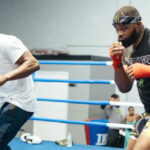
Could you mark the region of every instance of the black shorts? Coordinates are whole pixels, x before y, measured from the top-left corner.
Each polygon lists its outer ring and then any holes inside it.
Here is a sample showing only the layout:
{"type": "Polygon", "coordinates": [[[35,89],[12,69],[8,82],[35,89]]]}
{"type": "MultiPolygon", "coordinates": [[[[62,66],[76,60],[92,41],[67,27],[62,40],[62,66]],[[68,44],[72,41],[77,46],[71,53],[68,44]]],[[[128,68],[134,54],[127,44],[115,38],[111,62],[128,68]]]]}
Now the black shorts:
{"type": "Polygon", "coordinates": [[[136,140],[139,136],[140,134],[144,134],[150,136],[150,114],[146,113],[144,113],[138,117],[135,124],[132,129],[131,133],[130,134],[130,138],[135,139],[136,140]]]}

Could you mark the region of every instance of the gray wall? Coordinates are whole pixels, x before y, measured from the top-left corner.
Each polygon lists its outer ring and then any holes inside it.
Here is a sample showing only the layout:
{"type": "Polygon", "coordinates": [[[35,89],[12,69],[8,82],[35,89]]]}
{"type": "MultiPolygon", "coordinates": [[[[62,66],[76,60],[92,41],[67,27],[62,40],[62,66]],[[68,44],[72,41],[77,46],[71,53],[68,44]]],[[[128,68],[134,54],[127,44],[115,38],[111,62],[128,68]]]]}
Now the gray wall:
{"type": "Polygon", "coordinates": [[[114,34],[113,29],[111,25],[112,19],[112,14],[117,8],[118,4],[118,0],[113,0],[113,5],[110,5],[110,0],[104,0],[106,1],[98,0],[12,0],[0,0],[0,20],[1,18],[0,27],[0,32],[4,33],[13,34],[20,37],[27,45],[30,48],[58,48],[60,49],[65,48],[66,45],[106,45],[114,40],[114,34]],[[113,32],[113,36],[108,36],[108,34],[113,32]]]}
{"type": "MultiPolygon", "coordinates": [[[[111,94],[115,93],[116,89],[114,84],[109,85],[105,84],[93,84],[91,85],[90,86],[90,100],[101,101],[99,100],[103,101],[107,101],[111,94]]],[[[113,80],[114,76],[113,69],[111,66],[92,66],[91,69],[91,79],[96,80],[113,80]]],[[[99,105],[90,105],[89,108],[89,118],[93,118],[95,117],[100,118],[104,118],[106,117],[104,112],[100,107],[99,105]]]]}
{"type": "Polygon", "coordinates": [[[55,49],[66,50],[73,54],[90,54],[95,55],[108,56],[108,46],[114,41],[116,41],[116,35],[114,30],[112,26],[112,18],[115,11],[121,6],[130,4],[137,7],[141,13],[144,22],[148,27],[150,18],[149,13],[149,8],[150,0],[112,0],[0,0],[0,33],[12,34],[17,36],[22,39],[29,49],[37,48],[46,49],[44,48],[55,49]]]}

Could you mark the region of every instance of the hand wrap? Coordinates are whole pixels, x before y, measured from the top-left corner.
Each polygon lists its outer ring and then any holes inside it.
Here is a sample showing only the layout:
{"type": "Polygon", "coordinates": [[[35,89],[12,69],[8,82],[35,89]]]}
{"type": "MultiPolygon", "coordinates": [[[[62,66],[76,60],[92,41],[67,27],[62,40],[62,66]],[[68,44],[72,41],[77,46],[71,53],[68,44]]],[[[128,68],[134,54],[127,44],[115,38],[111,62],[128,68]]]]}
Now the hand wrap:
{"type": "Polygon", "coordinates": [[[150,66],[148,65],[143,64],[139,63],[135,63],[131,65],[132,67],[132,73],[133,73],[135,78],[138,79],[139,78],[143,78],[150,77],[150,66]]]}
{"type": "Polygon", "coordinates": [[[113,62],[112,65],[116,71],[117,70],[118,70],[121,65],[122,67],[122,60],[123,50],[121,55],[114,55],[112,54],[112,50],[113,49],[109,48],[109,54],[113,62]]]}

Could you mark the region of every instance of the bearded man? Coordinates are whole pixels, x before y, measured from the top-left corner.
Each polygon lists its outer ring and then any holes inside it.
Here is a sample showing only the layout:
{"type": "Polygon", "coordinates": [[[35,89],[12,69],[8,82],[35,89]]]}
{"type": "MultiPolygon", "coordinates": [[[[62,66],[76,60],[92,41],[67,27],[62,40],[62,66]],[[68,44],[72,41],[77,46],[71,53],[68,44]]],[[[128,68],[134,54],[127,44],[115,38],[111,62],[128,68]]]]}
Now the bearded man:
{"type": "Polygon", "coordinates": [[[124,93],[128,92],[132,89],[133,83],[136,79],[137,83],[137,86],[140,99],[144,106],[145,112],[138,118],[130,135],[129,141],[126,150],[150,150],[150,113],[150,30],[144,27],[143,23],[141,21],[141,17],[138,11],[135,7],[129,6],[124,6],[118,10],[115,14],[113,18],[113,25],[117,33],[118,37],[118,41],[113,43],[112,44],[109,49],[109,53],[113,63],[114,71],[114,79],[117,86],[120,91],[124,93]]]}

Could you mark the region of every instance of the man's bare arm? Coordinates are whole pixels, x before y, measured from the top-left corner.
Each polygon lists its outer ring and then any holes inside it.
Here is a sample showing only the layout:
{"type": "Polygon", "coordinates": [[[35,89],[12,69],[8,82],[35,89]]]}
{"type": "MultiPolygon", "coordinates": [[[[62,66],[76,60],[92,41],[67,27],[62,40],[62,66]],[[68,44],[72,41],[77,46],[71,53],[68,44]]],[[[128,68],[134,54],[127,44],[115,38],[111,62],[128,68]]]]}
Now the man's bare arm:
{"type": "Polygon", "coordinates": [[[127,70],[128,66],[126,65],[122,66],[117,70],[114,70],[114,74],[115,78],[114,76],[115,83],[116,83],[119,90],[124,93],[129,92],[131,90],[133,83],[134,82],[130,80],[127,74],[127,70]]]}
{"type": "Polygon", "coordinates": [[[26,51],[19,59],[16,63],[17,65],[18,63],[18,67],[15,69],[3,75],[3,77],[4,77],[6,81],[4,82],[11,80],[13,80],[23,78],[28,76],[37,70],[39,70],[40,67],[38,62],[32,55],[29,51],[26,51]]]}

